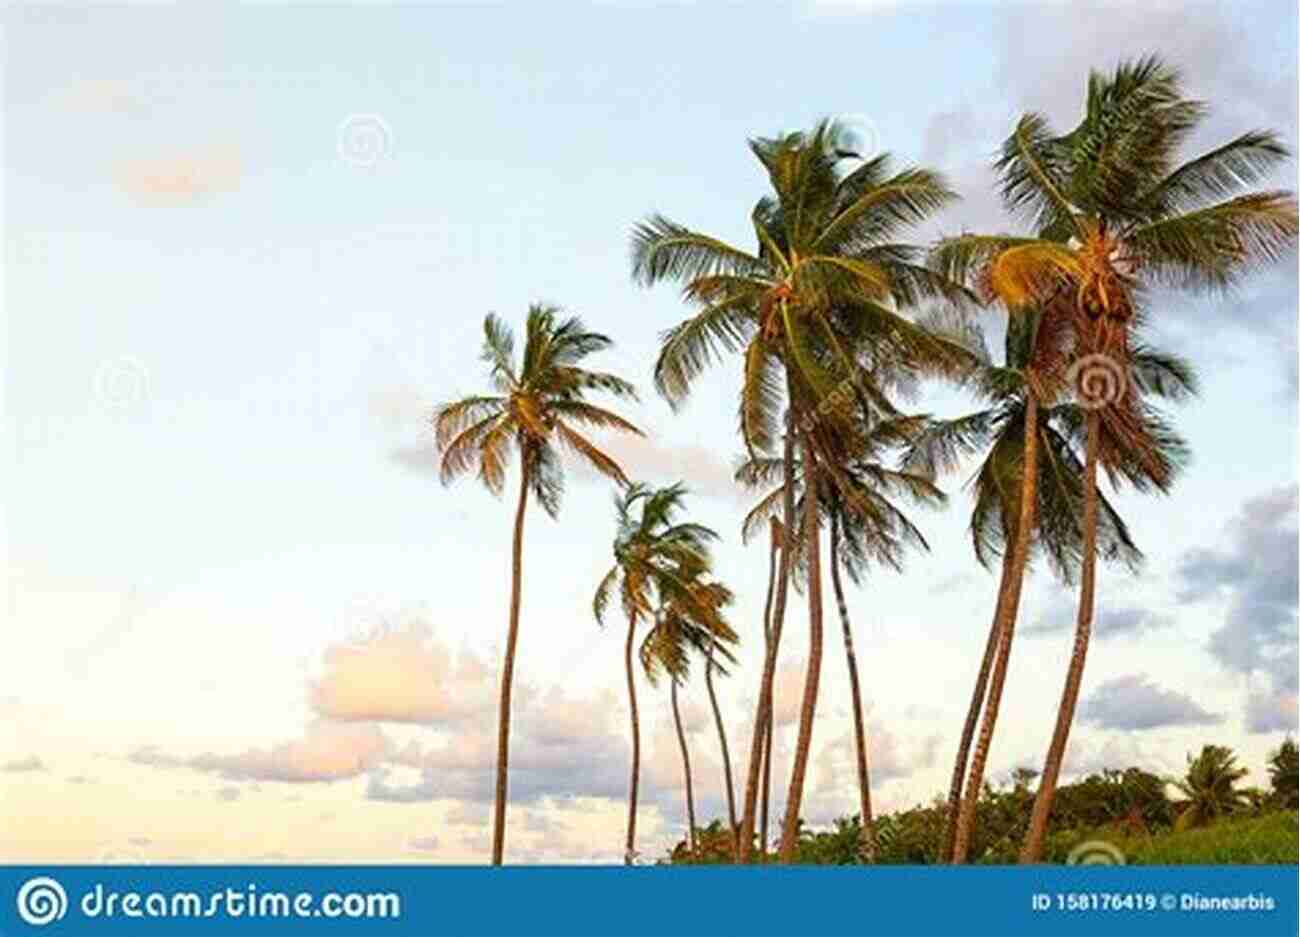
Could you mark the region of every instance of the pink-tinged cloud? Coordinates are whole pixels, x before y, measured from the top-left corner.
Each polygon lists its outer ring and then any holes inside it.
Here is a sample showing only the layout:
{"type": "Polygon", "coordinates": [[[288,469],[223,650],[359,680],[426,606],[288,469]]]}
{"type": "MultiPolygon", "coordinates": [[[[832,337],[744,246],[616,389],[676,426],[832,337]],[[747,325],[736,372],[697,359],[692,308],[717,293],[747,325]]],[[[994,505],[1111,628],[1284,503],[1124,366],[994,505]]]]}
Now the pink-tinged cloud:
{"type": "Polygon", "coordinates": [[[308,726],[301,738],[267,748],[251,748],[236,754],[204,754],[191,758],[182,758],[166,754],[155,747],[140,748],[128,757],[132,762],[157,767],[185,767],[214,774],[231,781],[324,782],[356,777],[379,765],[389,755],[390,743],[378,727],[317,721],[308,726]]]}
{"type": "Polygon", "coordinates": [[[233,147],[217,147],[204,151],[158,158],[128,160],[118,163],[114,169],[114,178],[120,188],[143,204],[156,205],[188,204],[206,195],[238,189],[242,173],[242,160],[238,149],[233,147]]]}
{"type": "Polygon", "coordinates": [[[463,653],[455,661],[448,647],[434,639],[432,629],[424,623],[410,623],[397,627],[382,627],[359,641],[332,646],[325,653],[325,674],[310,687],[310,704],[320,715],[337,720],[451,724],[489,715],[495,711],[495,676],[479,658],[463,653]]]}

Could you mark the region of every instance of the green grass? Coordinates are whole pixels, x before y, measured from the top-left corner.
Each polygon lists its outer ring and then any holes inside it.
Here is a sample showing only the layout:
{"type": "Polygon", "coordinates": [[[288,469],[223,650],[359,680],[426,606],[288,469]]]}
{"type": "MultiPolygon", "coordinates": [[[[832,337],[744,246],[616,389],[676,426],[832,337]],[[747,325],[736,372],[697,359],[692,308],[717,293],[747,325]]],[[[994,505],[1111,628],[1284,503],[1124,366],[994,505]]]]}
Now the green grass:
{"type": "Polygon", "coordinates": [[[1147,836],[1122,836],[1110,830],[1079,836],[1076,843],[1092,839],[1106,841],[1119,848],[1129,864],[1155,865],[1206,864],[1297,864],[1299,854],[1297,812],[1288,811],[1247,818],[1227,818],[1202,828],[1178,832],[1165,832],[1147,836]]]}

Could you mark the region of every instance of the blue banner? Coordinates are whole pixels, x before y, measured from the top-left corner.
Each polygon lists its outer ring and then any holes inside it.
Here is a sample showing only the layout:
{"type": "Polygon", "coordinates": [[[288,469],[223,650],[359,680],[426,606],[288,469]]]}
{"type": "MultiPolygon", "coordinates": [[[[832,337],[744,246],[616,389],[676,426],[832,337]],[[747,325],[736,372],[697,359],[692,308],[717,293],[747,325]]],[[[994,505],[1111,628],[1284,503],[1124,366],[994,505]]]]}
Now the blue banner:
{"type": "Polygon", "coordinates": [[[302,934],[472,937],[476,935],[784,935],[949,935],[1003,937],[1020,934],[1250,937],[1298,934],[1296,866],[1170,867],[1099,866],[975,867],[758,867],[578,867],[276,866],[143,866],[0,866],[0,937],[23,935],[283,935],[302,934]]]}

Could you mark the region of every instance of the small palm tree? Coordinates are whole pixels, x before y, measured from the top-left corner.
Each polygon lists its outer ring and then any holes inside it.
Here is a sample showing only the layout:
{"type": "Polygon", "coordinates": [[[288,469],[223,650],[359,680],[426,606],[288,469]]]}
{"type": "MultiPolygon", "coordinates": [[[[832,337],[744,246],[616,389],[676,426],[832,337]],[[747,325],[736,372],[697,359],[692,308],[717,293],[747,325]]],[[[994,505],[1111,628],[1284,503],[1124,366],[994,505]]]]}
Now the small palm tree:
{"type": "Polygon", "coordinates": [[[1236,789],[1236,784],[1249,773],[1247,768],[1237,766],[1235,755],[1229,747],[1205,744],[1197,757],[1187,756],[1188,768],[1185,777],[1171,782],[1186,797],[1174,828],[1181,830],[1204,825],[1216,818],[1240,809],[1249,803],[1245,793],[1236,789]]]}
{"type": "Polygon", "coordinates": [[[696,824],[690,754],[678,704],[678,687],[688,677],[690,652],[697,652],[706,656],[716,666],[715,651],[721,651],[729,661],[734,659],[726,645],[735,642],[736,636],[723,616],[723,609],[733,601],[732,593],[724,585],[706,579],[712,561],[705,555],[691,558],[675,570],[675,575],[684,588],[664,592],[655,625],[642,644],[641,659],[648,679],[655,684],[661,668],[669,674],[671,706],[683,764],[688,837],[687,842],[692,855],[696,852],[695,836],[696,824]]]}
{"type": "MultiPolygon", "coordinates": [[[[1002,365],[994,364],[980,329],[964,324],[964,338],[982,363],[965,384],[986,406],[952,419],[929,421],[910,441],[901,464],[907,469],[928,478],[960,469],[969,458],[979,458],[979,466],[970,482],[974,503],[969,527],[975,559],[987,570],[1001,559],[1001,588],[958,747],[949,791],[943,861],[953,858],[968,757],[986,698],[992,712],[1000,701],[1010,649],[999,628],[1008,620],[1009,583],[1025,574],[1015,551],[1029,446],[1025,436],[1033,409],[1034,451],[1041,454],[1047,469],[1037,475],[1032,511],[1037,532],[1032,544],[1058,578],[1067,585],[1076,581],[1085,546],[1080,507],[1083,500],[1085,469],[1076,452],[1086,414],[1076,401],[1064,400],[1040,408],[1034,387],[1034,359],[1043,357],[1042,317],[1032,313],[1011,318],[1006,331],[1002,365]]],[[[1196,381],[1187,361],[1139,346],[1132,353],[1133,376],[1153,394],[1178,400],[1195,391],[1196,381]]],[[[1104,496],[1100,497],[1099,548],[1104,558],[1135,570],[1142,559],[1122,518],[1104,496]]],[[[1173,464],[1181,459],[1185,444],[1162,423],[1157,411],[1143,407],[1142,432],[1161,451],[1161,460],[1173,464]]],[[[968,791],[980,790],[992,735],[991,729],[975,754],[968,791]]],[[[1141,464],[1130,464],[1116,477],[1142,488],[1148,483],[1141,464]]]]}
{"type": "Polygon", "coordinates": [[[1252,131],[1179,166],[1178,150],[1205,115],[1205,105],[1184,95],[1179,74],[1154,56],[1119,65],[1111,76],[1095,72],[1089,77],[1083,119],[1070,133],[1056,135],[1041,114],[1025,115],[1006,142],[998,165],[1006,204],[1031,219],[1033,236],[1025,238],[965,236],[948,241],[939,250],[940,268],[951,274],[977,267],[984,271],[989,288],[1013,308],[1065,300],[1081,358],[1073,373],[1076,394],[1088,404],[1084,514],[1085,545],[1075,643],[1021,861],[1032,862],[1040,857],[1050,808],[1081,684],[1094,610],[1098,466],[1109,459],[1142,461],[1157,486],[1166,489],[1174,470],[1142,436],[1140,404],[1126,379],[1132,337],[1141,313],[1143,291],[1159,286],[1209,290],[1224,288],[1258,266],[1278,260],[1295,242],[1299,226],[1294,194],[1280,191],[1246,192],[1289,155],[1275,133],[1252,131]],[[1116,443],[1103,453],[1103,428],[1116,443]]]}
{"type": "Polygon", "coordinates": [[[634,386],[614,375],[579,367],[583,359],[612,345],[607,337],[586,330],[578,318],[561,319],[558,308],[535,303],[528,311],[523,359],[515,360],[514,339],[508,327],[493,314],[485,318],[482,358],[488,365],[493,394],[472,396],[438,406],[432,419],[441,456],[441,480],[445,486],[475,467],[483,484],[496,495],[503,491],[508,463],[517,451],[521,466],[518,502],[514,523],[509,620],[500,691],[492,864],[503,862],[511,698],[520,611],[524,517],[530,491],[550,516],[557,516],[564,481],[559,449],[567,449],[600,473],[621,484],[628,484],[622,468],[584,435],[580,428],[611,429],[641,435],[637,428],[618,415],[587,401],[589,393],[600,390],[615,397],[635,399],[634,386]]]}
{"type": "Polygon", "coordinates": [[[625,645],[625,667],[631,717],[632,754],[625,861],[631,864],[634,855],[640,764],[640,735],[633,658],[637,625],[644,620],[654,625],[642,653],[642,661],[656,668],[661,663],[676,674],[683,664],[678,647],[663,643],[666,637],[681,633],[660,628],[665,607],[677,616],[674,621],[700,622],[723,640],[735,639],[713,604],[716,599],[699,579],[709,565],[709,544],[718,538],[714,531],[699,524],[678,521],[687,490],[680,484],[658,489],[635,483],[615,502],[617,526],[613,549],[615,562],[596,590],[592,605],[596,619],[602,623],[611,598],[616,590],[629,625],[625,645]],[[645,648],[658,649],[651,657],[645,648]]]}
{"type": "Polygon", "coordinates": [[[1295,810],[1300,803],[1300,753],[1294,740],[1288,736],[1275,752],[1269,753],[1268,768],[1273,799],[1280,808],[1295,810]]]}
{"type": "MultiPolygon", "coordinates": [[[[846,173],[841,164],[856,157],[837,144],[843,134],[833,122],[821,122],[810,132],[750,141],[750,148],[767,172],[774,194],[759,201],[751,216],[758,247],[748,251],[655,215],[635,228],[632,240],[633,277],[649,286],[666,279],[678,281],[697,313],[666,333],[654,374],[657,387],[673,406],[681,403],[702,371],[726,352],[744,352],[739,430],[751,454],[771,454],[783,401],[788,404],[785,450],[791,465],[796,434],[803,448],[809,486],[819,483],[813,464],[822,441],[820,431],[854,408],[871,414],[893,413],[872,366],[886,360],[901,368],[957,373],[965,365],[964,351],[918,327],[898,310],[927,298],[967,300],[968,291],[922,265],[920,248],[893,240],[902,229],[923,220],[956,198],[939,175],[921,168],[892,172],[887,155],[864,161],[846,173]]],[[[783,859],[792,858],[815,711],[822,617],[816,523],[802,525],[810,546],[810,655],[782,841],[783,859]]],[[[788,564],[783,550],[750,753],[737,858],[746,862],[752,850],[756,804],[787,592],[788,564]]],[[[824,452],[826,484],[838,485],[833,453],[824,452]]],[[[791,497],[785,497],[782,521],[787,530],[796,528],[791,497]]]]}
{"type": "MultiPolygon", "coordinates": [[[[861,853],[868,862],[875,861],[876,845],[873,829],[866,732],[862,708],[860,681],[850,619],[840,571],[844,571],[859,586],[872,562],[900,571],[907,547],[929,548],[925,538],[895,502],[902,497],[918,505],[937,507],[945,503],[945,496],[927,477],[888,466],[887,455],[911,441],[926,421],[915,417],[898,417],[881,421],[861,434],[856,457],[838,468],[843,478],[842,486],[821,488],[819,514],[829,523],[830,574],[841,622],[854,725],[855,751],[861,822],[861,853]],[[854,493],[851,502],[841,492],[846,487],[854,493]]],[[[751,488],[770,488],[747,516],[741,532],[748,539],[779,511],[783,465],[779,459],[754,458],[737,469],[736,479],[751,488]]],[[[798,530],[792,539],[793,563],[801,573],[807,571],[803,546],[808,541],[798,530]]],[[[794,481],[797,503],[806,510],[800,463],[796,461],[794,481]]]]}

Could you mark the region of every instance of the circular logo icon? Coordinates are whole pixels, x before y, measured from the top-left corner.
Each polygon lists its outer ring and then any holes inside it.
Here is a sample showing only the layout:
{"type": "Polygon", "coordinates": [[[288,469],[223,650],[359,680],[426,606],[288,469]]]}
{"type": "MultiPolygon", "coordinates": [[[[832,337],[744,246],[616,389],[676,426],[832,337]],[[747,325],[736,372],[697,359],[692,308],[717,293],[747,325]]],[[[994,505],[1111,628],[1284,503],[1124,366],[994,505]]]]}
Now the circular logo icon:
{"type": "Polygon", "coordinates": [[[18,916],[29,925],[42,926],[61,919],[65,916],[68,904],[67,896],[62,886],[54,879],[47,877],[37,877],[29,880],[22,885],[18,892],[16,901],[18,916]]]}
{"type": "Polygon", "coordinates": [[[1123,398],[1127,383],[1124,368],[1114,359],[1104,354],[1092,353],[1081,357],[1071,364],[1066,374],[1067,380],[1076,393],[1080,407],[1089,410],[1099,410],[1123,398]]]}
{"type": "Polygon", "coordinates": [[[340,159],[357,168],[372,169],[391,157],[393,148],[393,135],[389,125],[377,114],[359,114],[346,117],[339,126],[337,146],[340,159]]]}
{"type": "Polygon", "coordinates": [[[1067,858],[1067,863],[1071,865],[1081,864],[1086,865],[1123,865],[1127,863],[1122,852],[1116,847],[1108,842],[1092,840],[1083,842],[1070,851],[1067,858]]]}
{"type": "Polygon", "coordinates": [[[104,408],[115,411],[124,411],[134,408],[147,400],[149,396],[149,371],[141,361],[133,357],[124,356],[102,362],[94,374],[93,387],[95,398],[104,408]]]}
{"type": "Polygon", "coordinates": [[[880,134],[873,121],[862,114],[841,114],[835,119],[838,133],[834,142],[837,149],[847,156],[865,161],[876,157],[880,151],[880,134]]]}

